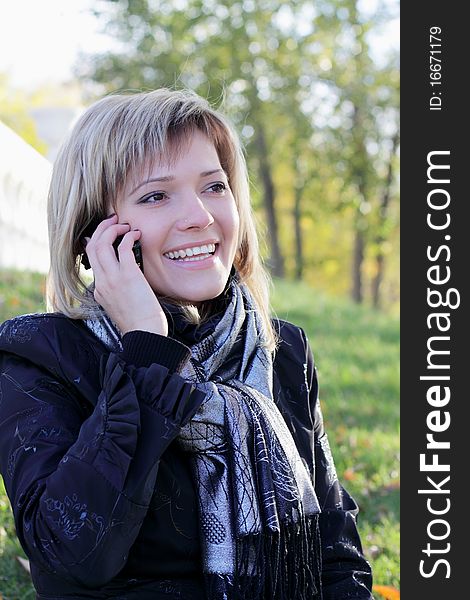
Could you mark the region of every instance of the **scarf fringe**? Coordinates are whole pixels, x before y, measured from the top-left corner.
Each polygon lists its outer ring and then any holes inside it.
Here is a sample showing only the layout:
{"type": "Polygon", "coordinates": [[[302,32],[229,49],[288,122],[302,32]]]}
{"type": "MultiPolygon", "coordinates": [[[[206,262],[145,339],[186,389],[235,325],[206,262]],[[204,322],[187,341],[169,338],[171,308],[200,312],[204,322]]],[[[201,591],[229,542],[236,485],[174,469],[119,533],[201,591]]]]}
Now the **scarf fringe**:
{"type": "Polygon", "coordinates": [[[205,573],[206,591],[208,600],[321,600],[321,551],[318,519],[319,514],[302,517],[298,522],[281,524],[281,532],[267,532],[260,534],[245,536],[237,541],[237,573],[234,575],[205,573]]]}

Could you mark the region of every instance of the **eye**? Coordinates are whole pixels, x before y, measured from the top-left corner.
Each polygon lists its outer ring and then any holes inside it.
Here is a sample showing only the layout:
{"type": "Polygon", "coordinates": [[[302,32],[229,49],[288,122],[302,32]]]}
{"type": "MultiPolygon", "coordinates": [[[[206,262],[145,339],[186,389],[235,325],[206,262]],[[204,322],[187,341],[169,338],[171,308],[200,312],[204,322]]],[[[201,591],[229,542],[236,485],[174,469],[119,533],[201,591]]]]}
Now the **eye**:
{"type": "Polygon", "coordinates": [[[218,183],[211,184],[205,191],[211,192],[216,194],[220,194],[224,192],[227,188],[227,186],[222,182],[216,182],[218,183]]]}
{"type": "Polygon", "coordinates": [[[139,200],[138,204],[153,203],[157,203],[161,202],[167,198],[167,195],[163,192],[153,192],[149,194],[148,194],[139,200]]]}

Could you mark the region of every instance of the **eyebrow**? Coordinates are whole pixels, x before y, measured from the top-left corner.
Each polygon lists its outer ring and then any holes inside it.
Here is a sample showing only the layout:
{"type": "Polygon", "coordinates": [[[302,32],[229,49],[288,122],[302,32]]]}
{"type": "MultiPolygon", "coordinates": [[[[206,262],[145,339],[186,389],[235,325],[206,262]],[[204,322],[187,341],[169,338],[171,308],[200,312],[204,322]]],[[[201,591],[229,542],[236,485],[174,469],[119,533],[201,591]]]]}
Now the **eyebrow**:
{"type": "MultiPolygon", "coordinates": [[[[149,183],[160,182],[173,182],[176,178],[172,174],[167,176],[152,178],[150,178],[142,182],[135,187],[130,193],[131,194],[135,193],[139,188],[149,183]]],[[[218,167],[217,169],[201,172],[199,176],[200,178],[204,178],[216,173],[221,173],[226,174],[224,170],[218,167]]]]}

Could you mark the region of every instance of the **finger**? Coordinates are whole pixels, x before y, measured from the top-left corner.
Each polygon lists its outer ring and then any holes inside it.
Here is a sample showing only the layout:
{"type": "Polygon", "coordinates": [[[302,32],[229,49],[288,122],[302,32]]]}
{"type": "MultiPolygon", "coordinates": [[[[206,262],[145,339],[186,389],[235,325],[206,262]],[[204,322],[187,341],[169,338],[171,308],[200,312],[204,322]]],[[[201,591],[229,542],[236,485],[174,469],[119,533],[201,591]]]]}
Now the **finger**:
{"type": "Polygon", "coordinates": [[[110,226],[117,223],[118,219],[118,216],[114,213],[105,219],[100,222],[93,233],[93,235],[100,236],[100,234],[110,226]]]}
{"type": "Polygon", "coordinates": [[[97,228],[94,235],[92,237],[93,241],[97,243],[102,241],[106,244],[112,244],[119,235],[123,235],[129,231],[130,227],[129,223],[116,223],[112,224],[108,224],[105,228],[97,228]]]}
{"type": "Polygon", "coordinates": [[[131,230],[125,234],[122,240],[117,249],[118,253],[119,262],[122,267],[126,269],[129,268],[133,268],[136,266],[136,262],[134,254],[132,249],[134,244],[141,236],[141,230],[131,230]]]}
{"type": "Polygon", "coordinates": [[[116,214],[113,214],[108,217],[99,223],[98,225],[91,234],[91,237],[84,237],[88,258],[91,258],[90,262],[93,269],[96,261],[95,257],[96,255],[96,243],[101,237],[104,231],[117,222],[117,218],[118,218],[116,214]]]}
{"type": "Polygon", "coordinates": [[[102,233],[100,237],[92,237],[88,243],[86,249],[87,255],[95,276],[95,280],[99,279],[104,282],[117,277],[119,270],[119,263],[113,245],[112,245],[118,235],[123,235],[129,231],[129,225],[123,224],[118,224],[109,227],[102,233]]]}
{"type": "Polygon", "coordinates": [[[115,254],[113,245],[118,237],[127,233],[130,228],[129,224],[123,223],[116,223],[96,232],[95,233],[90,242],[94,255],[100,260],[108,261],[115,258],[115,254]]]}
{"type": "Polygon", "coordinates": [[[93,234],[91,239],[93,244],[92,248],[98,253],[104,252],[106,256],[106,250],[101,250],[101,243],[106,247],[113,244],[118,236],[122,236],[129,231],[130,225],[127,223],[117,223],[118,216],[114,214],[104,220],[98,225],[93,234]]]}

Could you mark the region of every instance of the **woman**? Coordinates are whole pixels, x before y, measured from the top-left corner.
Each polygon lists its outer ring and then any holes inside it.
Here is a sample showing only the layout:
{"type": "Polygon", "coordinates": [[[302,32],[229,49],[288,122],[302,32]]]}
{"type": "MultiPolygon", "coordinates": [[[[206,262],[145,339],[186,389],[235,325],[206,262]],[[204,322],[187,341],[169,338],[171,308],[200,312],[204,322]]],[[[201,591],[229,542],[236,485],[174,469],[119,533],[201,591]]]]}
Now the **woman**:
{"type": "Polygon", "coordinates": [[[4,323],[0,334],[0,442],[1,470],[13,509],[18,537],[30,560],[33,582],[40,600],[65,598],[188,599],[315,599],[371,598],[371,568],[364,558],[355,524],[356,504],[338,482],[321,417],[315,367],[304,332],[295,325],[269,319],[268,281],[261,265],[250,203],[245,161],[237,137],[227,120],[193,92],[159,90],[149,93],[108,96],[90,107],[76,124],[55,163],[48,205],[51,259],[48,290],[51,314],[21,316],[4,323]],[[94,284],[85,286],[79,262],[93,269],[94,284]],[[142,255],[136,260],[132,249],[140,243],[142,255]]]}

